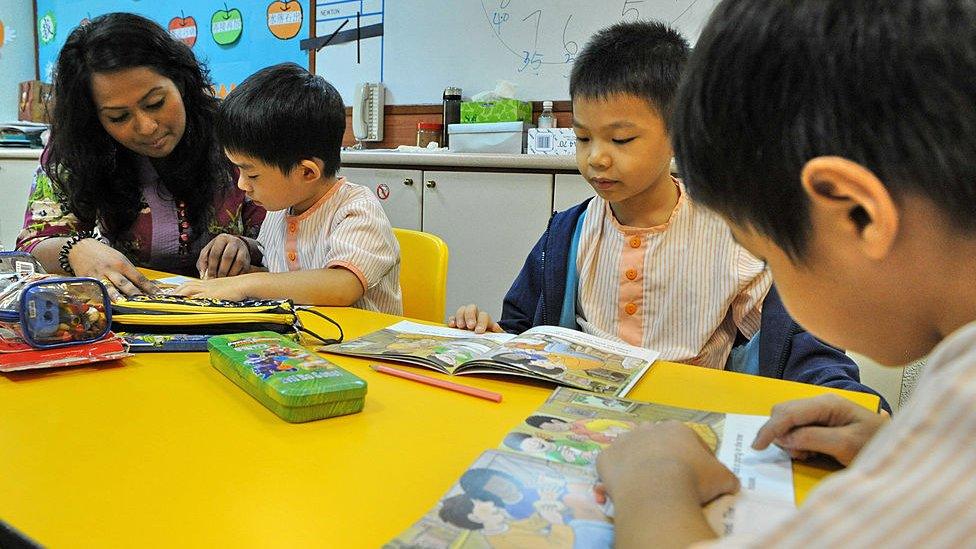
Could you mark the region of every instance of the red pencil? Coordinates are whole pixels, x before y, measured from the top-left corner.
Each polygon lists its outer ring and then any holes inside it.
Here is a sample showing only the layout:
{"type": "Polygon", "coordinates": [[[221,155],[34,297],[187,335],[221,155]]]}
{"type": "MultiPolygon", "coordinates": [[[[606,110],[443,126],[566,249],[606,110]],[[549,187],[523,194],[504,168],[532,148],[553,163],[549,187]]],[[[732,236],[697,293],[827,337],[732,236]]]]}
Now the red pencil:
{"type": "Polygon", "coordinates": [[[418,374],[382,365],[369,365],[373,370],[425,384],[442,388],[497,402],[501,402],[503,396],[497,393],[447,381],[418,374]]]}

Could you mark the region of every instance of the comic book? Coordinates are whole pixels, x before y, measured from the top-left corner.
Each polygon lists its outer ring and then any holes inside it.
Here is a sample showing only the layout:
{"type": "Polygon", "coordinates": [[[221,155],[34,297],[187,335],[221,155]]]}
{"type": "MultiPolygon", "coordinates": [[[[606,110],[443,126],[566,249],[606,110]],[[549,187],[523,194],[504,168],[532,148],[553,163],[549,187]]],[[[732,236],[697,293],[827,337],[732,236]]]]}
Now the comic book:
{"type": "Polygon", "coordinates": [[[343,343],[323,347],[318,350],[332,353],[377,358],[427,367],[450,375],[479,374],[504,374],[534,378],[605,395],[624,396],[644,374],[658,356],[657,352],[559,327],[543,326],[533,328],[519,335],[494,333],[478,334],[468,331],[402,321],[389,327],[343,343]]]}
{"type": "Polygon", "coordinates": [[[704,508],[707,520],[719,535],[758,533],[785,518],[795,509],[792,468],[789,456],[776,446],[760,452],[748,446],[768,417],[707,412],[608,397],[561,387],[535,412],[508,434],[498,450],[485,451],[431,511],[390,543],[386,547],[474,548],[511,547],[613,547],[613,506],[600,487],[595,467],[596,456],[619,436],[640,423],[668,419],[682,421],[691,427],[742,482],[739,494],[721,497],[704,508]]]}

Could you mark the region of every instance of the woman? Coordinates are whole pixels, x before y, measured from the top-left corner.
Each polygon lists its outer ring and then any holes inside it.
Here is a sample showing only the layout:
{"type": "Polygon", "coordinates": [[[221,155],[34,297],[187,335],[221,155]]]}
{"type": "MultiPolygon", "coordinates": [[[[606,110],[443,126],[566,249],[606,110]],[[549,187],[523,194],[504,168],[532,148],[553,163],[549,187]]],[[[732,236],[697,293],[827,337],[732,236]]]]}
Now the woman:
{"type": "Polygon", "coordinates": [[[185,46],[152,21],[133,14],[115,13],[99,17],[71,32],[59,56],[55,72],[53,121],[50,142],[37,171],[17,249],[31,252],[49,271],[99,278],[128,296],[156,289],[135,267],[143,267],[195,276],[230,276],[249,270],[252,265],[260,265],[261,255],[255,239],[265,211],[247,200],[234,183],[235,176],[213,136],[212,126],[217,106],[206,71],[185,46]]]}

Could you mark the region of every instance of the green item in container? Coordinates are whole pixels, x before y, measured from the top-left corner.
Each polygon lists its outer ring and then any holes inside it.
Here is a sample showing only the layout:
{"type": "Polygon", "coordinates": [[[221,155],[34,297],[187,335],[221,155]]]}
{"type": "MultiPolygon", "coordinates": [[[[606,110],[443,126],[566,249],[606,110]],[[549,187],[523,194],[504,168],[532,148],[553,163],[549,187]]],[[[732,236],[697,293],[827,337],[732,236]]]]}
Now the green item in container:
{"type": "Polygon", "coordinates": [[[460,123],[481,123],[522,121],[531,124],[532,108],[530,103],[512,99],[501,99],[496,101],[486,102],[465,101],[461,103],[460,123]]]}
{"type": "Polygon", "coordinates": [[[363,409],[367,388],[366,382],[280,334],[269,331],[261,331],[217,336],[209,338],[208,346],[212,366],[284,420],[295,423],[355,413],[363,409]]]}

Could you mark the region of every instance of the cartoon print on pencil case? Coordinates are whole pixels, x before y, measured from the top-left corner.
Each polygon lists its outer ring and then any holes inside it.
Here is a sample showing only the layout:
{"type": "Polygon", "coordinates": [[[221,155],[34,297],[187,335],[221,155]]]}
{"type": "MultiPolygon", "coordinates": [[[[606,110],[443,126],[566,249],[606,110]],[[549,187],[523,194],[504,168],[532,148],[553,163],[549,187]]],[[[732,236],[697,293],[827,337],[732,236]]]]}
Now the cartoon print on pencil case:
{"type": "Polygon", "coordinates": [[[277,373],[282,372],[296,372],[299,368],[292,364],[288,364],[289,359],[297,357],[303,354],[300,350],[278,345],[270,345],[259,353],[248,353],[245,363],[251,368],[254,373],[265,380],[277,373]]]}

